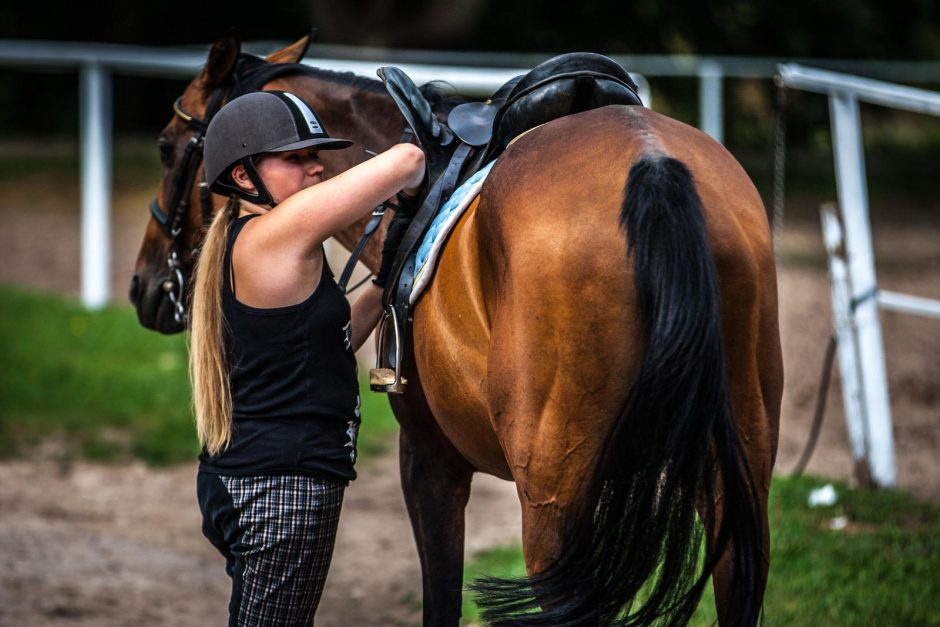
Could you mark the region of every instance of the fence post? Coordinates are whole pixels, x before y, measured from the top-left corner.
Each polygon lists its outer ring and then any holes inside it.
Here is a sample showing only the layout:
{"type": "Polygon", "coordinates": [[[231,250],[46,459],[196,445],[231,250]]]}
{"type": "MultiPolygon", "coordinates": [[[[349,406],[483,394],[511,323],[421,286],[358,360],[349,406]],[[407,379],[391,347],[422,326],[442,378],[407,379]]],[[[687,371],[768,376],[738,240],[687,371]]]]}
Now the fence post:
{"type": "Polygon", "coordinates": [[[111,173],[111,83],[109,71],[98,62],[87,62],[82,64],[80,74],[80,128],[81,162],[81,300],[87,309],[100,309],[108,303],[110,292],[110,195],[111,173]]]}
{"type": "Polygon", "coordinates": [[[834,325],[837,341],[843,404],[856,474],[860,484],[871,486],[869,467],[869,445],[866,431],[863,405],[861,396],[857,338],[855,332],[851,307],[851,290],[845,257],[845,246],[842,228],[833,205],[828,203],[821,207],[820,214],[824,242],[829,264],[834,325]]]}
{"type": "Polygon", "coordinates": [[[838,196],[845,233],[846,258],[851,292],[851,308],[856,337],[860,372],[860,384],[863,401],[871,477],[874,483],[881,487],[893,487],[896,483],[893,438],[877,297],[877,289],[869,217],[864,158],[858,100],[850,92],[830,92],[829,100],[838,196]]]}
{"type": "Polygon", "coordinates": [[[700,84],[699,98],[700,102],[700,128],[718,142],[723,144],[723,73],[721,67],[716,63],[707,61],[702,63],[698,71],[700,84]]]}

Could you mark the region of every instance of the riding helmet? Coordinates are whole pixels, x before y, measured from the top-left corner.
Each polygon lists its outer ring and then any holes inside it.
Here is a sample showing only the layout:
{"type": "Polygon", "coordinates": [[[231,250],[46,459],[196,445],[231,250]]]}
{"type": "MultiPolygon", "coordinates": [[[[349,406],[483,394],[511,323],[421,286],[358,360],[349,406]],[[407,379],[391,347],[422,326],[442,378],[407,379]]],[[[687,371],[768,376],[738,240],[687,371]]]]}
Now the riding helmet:
{"type": "Polygon", "coordinates": [[[320,149],[344,149],[353,143],[349,140],[330,137],[313,109],[293,93],[278,91],[256,91],[237,97],[221,108],[209,123],[206,133],[204,151],[205,175],[212,191],[222,195],[234,194],[258,204],[271,204],[272,199],[253,164],[252,157],[261,153],[290,151],[314,146],[320,149]],[[235,185],[230,176],[231,168],[242,163],[259,194],[253,195],[235,185]]]}

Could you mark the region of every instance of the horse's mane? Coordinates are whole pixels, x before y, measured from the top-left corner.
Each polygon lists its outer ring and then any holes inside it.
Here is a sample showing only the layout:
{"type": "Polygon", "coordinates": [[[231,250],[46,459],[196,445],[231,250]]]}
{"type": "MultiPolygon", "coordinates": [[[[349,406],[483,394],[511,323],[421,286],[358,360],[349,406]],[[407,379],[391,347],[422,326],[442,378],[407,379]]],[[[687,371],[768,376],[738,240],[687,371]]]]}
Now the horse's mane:
{"type": "Polygon", "coordinates": [[[319,68],[300,63],[269,63],[264,58],[244,52],[239,55],[235,71],[236,80],[253,87],[262,85],[275,78],[292,75],[304,75],[347,86],[357,90],[375,93],[386,93],[383,84],[378,80],[358,75],[352,72],[341,72],[319,68]]]}
{"type": "MultiPolygon", "coordinates": [[[[349,72],[340,72],[309,66],[303,65],[303,72],[321,79],[351,87],[357,90],[385,94],[386,90],[381,81],[349,72]]],[[[455,88],[451,85],[442,81],[432,81],[418,87],[435,113],[447,113],[456,105],[467,102],[466,98],[456,94],[455,88]],[[448,91],[455,92],[450,94],[445,93],[448,91]]]]}
{"type": "MultiPolygon", "coordinates": [[[[263,58],[243,52],[239,57],[236,68],[236,74],[244,84],[261,85],[277,77],[289,75],[304,75],[350,87],[355,90],[372,93],[385,94],[386,90],[382,82],[377,79],[366,77],[350,72],[342,72],[315,67],[300,63],[269,63],[263,58]]],[[[468,100],[464,97],[457,95],[453,86],[441,81],[433,81],[423,85],[419,88],[435,113],[445,117],[453,107],[468,100]],[[444,88],[453,93],[447,94],[444,88]]]]}
{"type": "Polygon", "coordinates": [[[316,76],[318,78],[350,87],[357,90],[378,93],[386,93],[383,83],[379,80],[359,75],[352,72],[341,72],[304,65],[307,70],[305,73],[316,76]]]}
{"type": "Polygon", "coordinates": [[[456,89],[451,85],[443,81],[435,80],[420,86],[420,90],[430,105],[433,111],[438,114],[442,113],[446,116],[455,106],[467,102],[467,98],[456,94],[456,89]],[[453,93],[449,94],[445,93],[445,88],[453,93]]]}

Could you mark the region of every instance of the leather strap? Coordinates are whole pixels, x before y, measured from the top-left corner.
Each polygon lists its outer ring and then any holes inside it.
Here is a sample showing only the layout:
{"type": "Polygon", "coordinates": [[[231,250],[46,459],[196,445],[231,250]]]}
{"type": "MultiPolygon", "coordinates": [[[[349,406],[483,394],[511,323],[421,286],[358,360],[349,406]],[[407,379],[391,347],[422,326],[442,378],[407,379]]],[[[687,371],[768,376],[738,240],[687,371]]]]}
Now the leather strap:
{"type": "MultiPolygon", "coordinates": [[[[390,206],[397,210],[401,210],[394,205],[386,201],[373,210],[371,219],[367,224],[356,246],[352,252],[343,270],[338,286],[343,293],[347,293],[346,287],[357,262],[363,251],[365,246],[380,224],[386,209],[390,206]]],[[[415,135],[410,127],[406,127],[398,143],[413,143],[415,135]]],[[[401,204],[401,198],[399,195],[399,204],[401,204]]]]}
{"type": "Polygon", "coordinates": [[[373,210],[372,216],[365,229],[356,246],[352,252],[345,266],[340,279],[337,285],[343,293],[347,292],[346,288],[349,280],[354,270],[356,264],[363,251],[365,246],[380,224],[387,206],[384,202],[373,210]]]}

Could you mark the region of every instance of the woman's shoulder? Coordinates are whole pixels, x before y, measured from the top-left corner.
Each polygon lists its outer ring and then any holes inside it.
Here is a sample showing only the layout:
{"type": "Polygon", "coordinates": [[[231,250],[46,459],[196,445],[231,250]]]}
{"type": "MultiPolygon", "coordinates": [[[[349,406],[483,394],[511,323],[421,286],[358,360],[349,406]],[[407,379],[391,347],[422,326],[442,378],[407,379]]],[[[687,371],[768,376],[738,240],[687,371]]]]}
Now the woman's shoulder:
{"type": "MultiPolygon", "coordinates": [[[[242,224],[242,233],[234,240],[231,252],[233,278],[237,289],[235,293],[238,302],[257,309],[270,309],[293,306],[308,300],[319,284],[324,270],[325,257],[321,245],[311,251],[296,245],[291,245],[290,241],[266,238],[261,229],[264,220],[247,218],[242,224]]],[[[265,216],[251,216],[261,218],[265,216]]]]}

